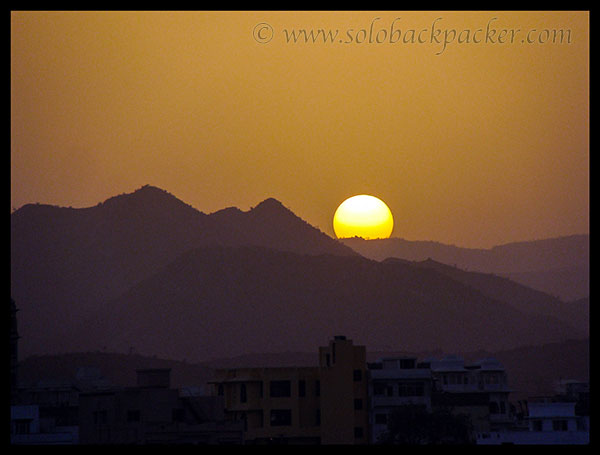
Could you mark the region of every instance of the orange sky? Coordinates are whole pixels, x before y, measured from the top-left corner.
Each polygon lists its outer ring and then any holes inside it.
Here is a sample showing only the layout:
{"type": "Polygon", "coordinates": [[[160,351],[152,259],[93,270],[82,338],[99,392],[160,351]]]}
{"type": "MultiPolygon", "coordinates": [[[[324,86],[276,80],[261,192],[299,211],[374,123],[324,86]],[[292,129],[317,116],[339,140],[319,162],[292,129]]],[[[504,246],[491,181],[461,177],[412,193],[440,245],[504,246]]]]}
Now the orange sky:
{"type": "Polygon", "coordinates": [[[354,194],[373,194],[386,202],[394,214],[394,236],[412,240],[431,240],[468,247],[489,247],[496,244],[589,232],[589,12],[171,12],[12,12],[11,21],[11,208],[32,202],[78,207],[93,206],[109,197],[150,184],[163,188],[206,214],[231,205],[245,210],[273,196],[308,222],[334,237],[332,219],[338,204],[354,194]],[[291,30],[338,30],[334,42],[285,42],[291,30]],[[570,43],[552,42],[552,30],[568,31],[570,43]],[[453,30],[456,38],[443,48],[444,34],[451,39],[453,30]],[[488,27],[495,32],[486,43],[488,27]],[[271,29],[254,28],[265,22],[271,29]],[[503,43],[497,42],[503,28],[503,43]]]}

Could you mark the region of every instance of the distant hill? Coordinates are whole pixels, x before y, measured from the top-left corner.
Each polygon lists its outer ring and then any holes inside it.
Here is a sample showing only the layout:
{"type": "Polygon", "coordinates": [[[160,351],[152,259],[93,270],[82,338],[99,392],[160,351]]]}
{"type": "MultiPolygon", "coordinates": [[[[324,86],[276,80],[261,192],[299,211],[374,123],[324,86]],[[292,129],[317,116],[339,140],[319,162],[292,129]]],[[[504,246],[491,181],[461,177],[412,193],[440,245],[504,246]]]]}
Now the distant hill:
{"type": "MultiPolygon", "coordinates": [[[[257,245],[305,254],[329,254],[357,256],[355,252],[302,220],[274,199],[268,199],[247,212],[232,208],[207,215],[186,204],[164,190],[147,185],[134,192],[113,197],[94,207],[76,209],[37,204],[27,204],[11,214],[11,294],[19,308],[19,325],[22,337],[22,349],[25,354],[50,352],[70,352],[74,334],[84,340],[87,330],[84,322],[109,300],[116,298],[136,283],[150,276],[188,250],[204,245],[257,245]]],[[[77,346],[83,349],[96,349],[96,344],[77,346]]]]}
{"type": "Polygon", "coordinates": [[[29,204],[11,214],[11,295],[17,304],[21,355],[67,353],[75,351],[130,351],[179,360],[198,361],[257,352],[308,351],[334,333],[345,333],[373,349],[405,347],[416,350],[443,348],[458,351],[478,349],[504,349],[584,337],[588,334],[575,319],[586,320],[585,307],[573,318],[556,309],[562,306],[554,299],[516,287],[508,280],[455,276],[442,269],[398,261],[379,262],[362,257],[351,248],[312,227],[272,197],[246,212],[231,207],[211,214],[202,213],[163,190],[146,185],[135,192],[114,197],[92,208],[75,209],[29,204]]]}
{"type": "MultiPolygon", "coordinates": [[[[575,302],[564,302],[557,298],[497,275],[478,272],[467,271],[440,263],[429,258],[428,260],[414,263],[414,266],[433,269],[449,277],[474,288],[491,298],[495,298],[508,303],[515,308],[521,311],[534,314],[541,314],[551,316],[569,324],[580,332],[589,336],[589,299],[585,299],[575,302]]],[[[399,261],[392,258],[386,262],[399,261]]]]}
{"type": "Polygon", "coordinates": [[[569,236],[525,242],[516,242],[485,249],[464,248],[430,241],[410,241],[398,238],[366,240],[360,238],[342,239],[343,243],[365,257],[380,261],[391,257],[414,261],[423,261],[429,258],[441,263],[451,265],[465,270],[489,273],[505,276],[514,281],[555,296],[565,301],[575,300],[589,296],[589,235],[573,235],[569,236]]]}
{"type": "MultiPolygon", "coordinates": [[[[105,306],[105,325],[108,335],[103,342],[110,350],[123,351],[132,346],[142,354],[150,353],[169,358],[186,358],[196,360],[233,356],[248,352],[305,351],[333,333],[346,333],[356,341],[374,348],[389,346],[417,350],[443,348],[458,351],[480,349],[501,349],[581,337],[586,335],[548,313],[520,310],[505,301],[487,296],[478,290],[434,270],[403,263],[371,261],[360,257],[309,256],[255,247],[226,248],[216,247],[190,251],[105,306]]],[[[100,325],[101,318],[95,318],[93,324],[100,325]]]]}
{"type": "Polygon", "coordinates": [[[552,268],[543,270],[524,272],[502,273],[500,275],[527,286],[547,293],[556,296],[565,301],[578,300],[584,298],[589,297],[590,281],[590,273],[589,264],[566,267],[552,268]]]}

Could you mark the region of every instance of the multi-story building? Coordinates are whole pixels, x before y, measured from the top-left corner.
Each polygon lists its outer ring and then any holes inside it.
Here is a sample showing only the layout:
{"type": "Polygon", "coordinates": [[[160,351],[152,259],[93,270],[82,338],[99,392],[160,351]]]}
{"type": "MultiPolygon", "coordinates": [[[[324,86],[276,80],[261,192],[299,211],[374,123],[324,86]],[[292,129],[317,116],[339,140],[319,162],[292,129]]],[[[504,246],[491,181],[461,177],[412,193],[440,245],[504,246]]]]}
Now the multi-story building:
{"type": "Polygon", "coordinates": [[[366,350],[364,346],[354,346],[352,341],[337,335],[327,346],[319,348],[319,366],[309,367],[224,369],[216,371],[212,383],[214,395],[223,396],[226,418],[235,421],[242,421],[244,425],[244,438],[247,443],[339,444],[368,443],[368,428],[366,350]]]}
{"type": "Polygon", "coordinates": [[[535,445],[549,444],[553,445],[572,444],[589,444],[589,416],[578,416],[575,412],[575,402],[554,401],[551,397],[528,402],[528,414],[525,418],[525,427],[498,431],[482,432],[477,435],[477,444],[483,445],[504,444],[535,445]]]}
{"type": "Polygon", "coordinates": [[[368,382],[365,346],[354,346],[352,341],[343,336],[337,336],[329,342],[328,346],[319,348],[319,368],[321,384],[321,444],[367,444],[369,440],[368,409],[368,382]]]}
{"type": "Polygon", "coordinates": [[[19,338],[17,320],[17,310],[15,302],[11,297],[10,320],[10,380],[11,404],[18,404],[18,342],[19,338]]]}
{"type": "Polygon", "coordinates": [[[383,358],[377,362],[368,364],[368,374],[370,443],[377,443],[381,436],[388,429],[388,418],[397,408],[408,405],[418,405],[427,411],[431,411],[432,379],[431,371],[428,364],[422,363],[417,363],[417,359],[413,357],[395,357],[391,358],[383,358]]]}
{"type": "Polygon", "coordinates": [[[214,393],[223,399],[226,420],[243,422],[245,443],[256,444],[286,442],[296,444],[320,442],[320,387],[318,367],[284,367],[282,368],[250,368],[217,370],[213,379],[214,393]]]}
{"type": "Polygon", "coordinates": [[[495,359],[485,359],[469,364],[465,364],[464,359],[456,356],[449,356],[439,360],[430,360],[430,365],[435,390],[432,400],[434,406],[451,407],[455,413],[463,413],[469,415],[475,432],[484,432],[506,428],[512,424],[508,397],[511,390],[508,386],[506,373],[502,364],[495,359]]]}
{"type": "Polygon", "coordinates": [[[217,397],[209,396],[190,396],[170,387],[170,369],[137,370],[137,387],[116,387],[82,393],[79,397],[79,426],[80,444],[112,444],[205,443],[216,444],[243,443],[242,425],[232,422],[225,422],[221,400],[217,397]]]}
{"type": "Polygon", "coordinates": [[[78,425],[65,425],[61,423],[57,423],[54,419],[40,418],[40,405],[28,405],[21,404],[11,406],[11,433],[10,440],[11,444],[36,445],[69,445],[78,443],[78,425]]]}
{"type": "Polygon", "coordinates": [[[18,389],[17,399],[18,404],[11,406],[11,441],[15,444],[76,444],[78,440],[78,400],[80,389],[71,381],[39,381],[37,384],[24,385],[18,389]]]}

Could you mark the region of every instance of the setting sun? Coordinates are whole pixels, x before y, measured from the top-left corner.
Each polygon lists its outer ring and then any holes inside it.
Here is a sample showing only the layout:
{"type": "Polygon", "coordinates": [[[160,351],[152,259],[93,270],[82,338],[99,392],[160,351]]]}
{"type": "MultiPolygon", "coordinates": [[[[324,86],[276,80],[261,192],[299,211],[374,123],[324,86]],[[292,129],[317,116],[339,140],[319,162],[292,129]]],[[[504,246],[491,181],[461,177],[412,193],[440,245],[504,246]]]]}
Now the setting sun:
{"type": "Polygon", "coordinates": [[[393,228],[393,219],[391,211],[383,201],[373,196],[367,195],[358,195],[346,199],[338,208],[335,213],[333,221],[333,225],[335,233],[338,238],[347,238],[357,236],[366,239],[387,238],[391,235],[393,228]]]}

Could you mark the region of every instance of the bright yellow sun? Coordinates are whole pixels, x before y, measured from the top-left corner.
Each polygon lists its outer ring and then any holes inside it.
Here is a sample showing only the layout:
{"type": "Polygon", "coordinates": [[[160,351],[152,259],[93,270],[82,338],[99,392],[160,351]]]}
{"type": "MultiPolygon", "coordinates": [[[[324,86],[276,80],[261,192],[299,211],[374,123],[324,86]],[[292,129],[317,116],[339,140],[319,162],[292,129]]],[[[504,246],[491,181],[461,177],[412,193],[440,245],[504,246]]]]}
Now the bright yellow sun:
{"type": "Polygon", "coordinates": [[[366,239],[387,238],[391,235],[393,228],[393,219],[391,211],[383,201],[373,196],[365,195],[358,195],[349,198],[342,202],[335,212],[333,220],[333,225],[335,233],[338,238],[347,238],[357,236],[366,239]]]}

